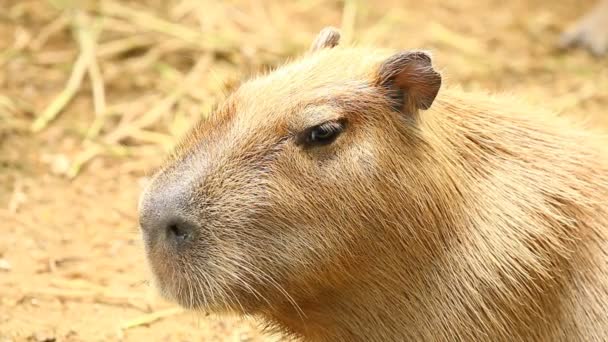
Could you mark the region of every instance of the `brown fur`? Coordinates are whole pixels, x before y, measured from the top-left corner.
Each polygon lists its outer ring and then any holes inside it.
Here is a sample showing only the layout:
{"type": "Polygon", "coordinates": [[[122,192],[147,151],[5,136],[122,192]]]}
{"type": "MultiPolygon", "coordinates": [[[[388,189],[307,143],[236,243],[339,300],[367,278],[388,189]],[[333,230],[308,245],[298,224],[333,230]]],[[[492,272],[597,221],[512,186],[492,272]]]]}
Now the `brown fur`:
{"type": "MultiPolygon", "coordinates": [[[[142,198],[143,203],[168,191],[181,191],[187,200],[183,211],[202,224],[193,247],[174,253],[162,247],[148,247],[148,255],[160,289],[168,297],[189,308],[254,315],[288,335],[311,341],[608,341],[608,162],[604,153],[607,140],[564,119],[506,98],[441,89],[428,111],[407,106],[399,113],[378,78],[393,54],[387,51],[316,44],[321,47],[298,61],[242,85],[209,119],[202,122],[156,177],[142,198]],[[308,148],[295,144],[295,137],[308,127],[339,118],[347,121],[345,130],[331,145],[308,148]]],[[[408,93],[432,96],[424,77],[417,83],[401,78],[399,84],[415,87],[408,93]]]]}

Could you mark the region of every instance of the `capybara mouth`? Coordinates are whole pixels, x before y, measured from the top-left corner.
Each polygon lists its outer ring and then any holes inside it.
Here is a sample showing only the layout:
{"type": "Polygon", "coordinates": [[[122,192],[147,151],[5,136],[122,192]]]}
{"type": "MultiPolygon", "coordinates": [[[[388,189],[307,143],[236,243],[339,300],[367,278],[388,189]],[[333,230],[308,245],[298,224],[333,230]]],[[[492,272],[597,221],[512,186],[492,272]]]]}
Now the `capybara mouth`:
{"type": "Polygon", "coordinates": [[[171,260],[171,256],[159,256],[158,254],[148,253],[148,260],[153,274],[154,284],[161,296],[167,300],[175,302],[186,309],[205,310],[211,306],[213,298],[212,292],[206,287],[210,286],[203,280],[207,277],[199,272],[199,274],[193,273],[197,271],[187,270],[180,264],[179,260],[171,260]]]}
{"type": "Polygon", "coordinates": [[[236,284],[240,282],[229,270],[215,267],[208,250],[201,251],[194,248],[176,253],[171,248],[164,245],[157,245],[153,246],[147,245],[146,252],[148,263],[152,272],[154,285],[161,296],[167,300],[172,301],[187,309],[206,312],[210,311],[217,312],[225,312],[244,308],[242,301],[245,296],[236,284]]]}

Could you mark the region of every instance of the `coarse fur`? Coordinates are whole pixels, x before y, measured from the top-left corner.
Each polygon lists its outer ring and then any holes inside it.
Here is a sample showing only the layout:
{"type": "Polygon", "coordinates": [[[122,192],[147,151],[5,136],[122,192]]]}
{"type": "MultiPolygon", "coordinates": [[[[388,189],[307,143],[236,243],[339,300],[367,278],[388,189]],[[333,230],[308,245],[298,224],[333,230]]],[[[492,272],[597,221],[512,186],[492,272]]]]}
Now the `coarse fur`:
{"type": "Polygon", "coordinates": [[[179,199],[179,213],[199,223],[192,242],[176,250],[145,235],[150,264],[162,294],[186,307],[206,311],[255,315],[284,334],[310,341],[608,341],[608,166],[605,137],[548,112],[502,97],[468,93],[439,86],[427,54],[403,53],[407,65],[386,74],[398,54],[385,50],[337,46],[316,41],[309,55],[245,83],[207,119],[201,122],[154,178],[140,200],[142,220],[149,220],[150,203],[159,198],[179,199]],[[336,119],[346,123],[343,131],[331,145],[307,146],[298,138],[311,127],[336,119]]]}

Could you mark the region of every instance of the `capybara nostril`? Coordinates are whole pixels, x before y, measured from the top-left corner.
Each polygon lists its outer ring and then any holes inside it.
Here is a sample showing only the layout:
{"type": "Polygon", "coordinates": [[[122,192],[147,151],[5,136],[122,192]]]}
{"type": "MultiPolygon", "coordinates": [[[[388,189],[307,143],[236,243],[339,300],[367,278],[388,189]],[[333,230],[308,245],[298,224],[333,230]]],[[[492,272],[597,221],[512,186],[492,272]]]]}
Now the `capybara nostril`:
{"type": "Polygon", "coordinates": [[[156,243],[167,244],[174,247],[178,247],[182,244],[192,239],[196,231],[196,224],[185,218],[180,215],[179,211],[169,206],[155,206],[140,211],[140,226],[145,239],[152,244],[156,243]]]}
{"type": "Polygon", "coordinates": [[[176,247],[185,242],[192,240],[197,230],[197,225],[188,215],[184,213],[185,209],[180,199],[184,197],[175,191],[164,191],[156,189],[153,191],[146,191],[140,200],[139,217],[140,225],[144,238],[150,247],[157,244],[168,244],[171,246],[176,247]]]}
{"type": "Polygon", "coordinates": [[[175,218],[168,221],[166,225],[166,236],[168,240],[173,242],[180,243],[191,240],[193,236],[194,230],[194,225],[191,223],[181,219],[175,218]]]}

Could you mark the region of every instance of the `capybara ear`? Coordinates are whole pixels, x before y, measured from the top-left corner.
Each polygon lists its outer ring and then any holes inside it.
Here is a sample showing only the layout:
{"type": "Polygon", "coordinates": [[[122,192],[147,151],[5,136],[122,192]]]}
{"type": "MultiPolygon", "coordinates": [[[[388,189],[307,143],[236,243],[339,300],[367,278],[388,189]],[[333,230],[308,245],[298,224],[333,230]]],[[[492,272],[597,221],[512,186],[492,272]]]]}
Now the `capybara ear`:
{"type": "Polygon", "coordinates": [[[377,84],[387,90],[388,94],[394,102],[395,109],[399,111],[404,111],[408,109],[428,109],[432,104],[440,88],[442,79],[440,74],[433,69],[430,53],[419,51],[402,51],[390,57],[382,63],[378,71],[377,84]]]}
{"type": "Polygon", "coordinates": [[[326,27],[322,29],[313,42],[309,50],[309,54],[319,50],[327,48],[332,48],[338,45],[340,40],[340,33],[336,28],[332,27],[326,27]]]}

